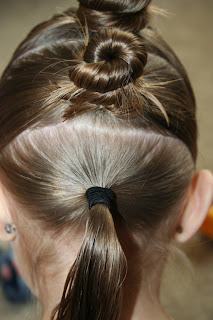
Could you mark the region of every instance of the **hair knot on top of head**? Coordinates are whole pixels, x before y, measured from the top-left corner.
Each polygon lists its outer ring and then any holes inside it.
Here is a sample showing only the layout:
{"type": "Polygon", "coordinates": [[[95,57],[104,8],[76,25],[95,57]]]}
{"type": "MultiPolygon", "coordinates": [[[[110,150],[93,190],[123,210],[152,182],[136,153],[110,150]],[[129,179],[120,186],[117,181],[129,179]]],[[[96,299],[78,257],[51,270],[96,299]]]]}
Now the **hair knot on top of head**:
{"type": "Polygon", "coordinates": [[[150,17],[148,6],[151,0],[134,0],[130,1],[122,0],[124,1],[110,0],[79,0],[80,6],[77,12],[77,16],[80,21],[82,25],[87,25],[91,31],[96,31],[102,28],[111,27],[118,27],[122,29],[127,31],[136,32],[142,29],[149,23],[150,17]]]}
{"type": "Polygon", "coordinates": [[[147,61],[147,54],[145,46],[137,36],[127,32],[114,28],[101,30],[93,35],[83,53],[82,54],[82,59],[76,59],[71,62],[70,74],[70,78],[77,87],[86,89],[90,91],[105,93],[109,91],[112,91],[125,86],[143,75],[143,71],[147,61]]]}

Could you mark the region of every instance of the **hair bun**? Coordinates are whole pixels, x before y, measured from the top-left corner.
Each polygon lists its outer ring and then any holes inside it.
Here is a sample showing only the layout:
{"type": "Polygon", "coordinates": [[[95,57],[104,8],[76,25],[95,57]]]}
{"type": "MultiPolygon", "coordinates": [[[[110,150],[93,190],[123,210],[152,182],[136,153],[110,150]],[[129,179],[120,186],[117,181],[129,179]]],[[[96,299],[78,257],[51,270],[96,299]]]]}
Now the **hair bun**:
{"type": "Polygon", "coordinates": [[[149,12],[147,7],[151,0],[134,0],[130,1],[104,0],[79,0],[80,6],[77,12],[77,16],[83,26],[87,25],[90,30],[96,31],[102,28],[111,27],[117,27],[123,30],[132,32],[136,32],[144,28],[148,24],[150,16],[149,12]]]}
{"type": "Polygon", "coordinates": [[[145,47],[140,38],[130,33],[113,28],[101,30],[93,35],[87,46],[82,54],[82,60],[73,60],[70,71],[70,78],[74,83],[78,87],[97,92],[103,93],[115,90],[128,84],[141,76],[147,61],[147,55],[145,47]]]}

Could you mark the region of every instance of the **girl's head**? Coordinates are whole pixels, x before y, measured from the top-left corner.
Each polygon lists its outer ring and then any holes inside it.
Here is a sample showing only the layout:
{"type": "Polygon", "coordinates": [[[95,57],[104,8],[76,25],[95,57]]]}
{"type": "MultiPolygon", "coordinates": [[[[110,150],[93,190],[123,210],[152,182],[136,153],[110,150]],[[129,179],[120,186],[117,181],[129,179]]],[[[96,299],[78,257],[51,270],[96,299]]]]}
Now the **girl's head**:
{"type": "Polygon", "coordinates": [[[173,52],[150,25],[151,6],[149,0],[115,1],[81,0],[79,9],[69,11],[37,26],[18,47],[3,75],[0,84],[0,126],[1,238],[12,240],[25,279],[35,294],[44,302],[47,297],[59,303],[55,311],[55,319],[89,319],[97,320],[118,319],[122,309],[122,301],[128,294],[129,282],[136,289],[136,282],[143,283],[145,291],[153,276],[160,275],[170,239],[174,236],[181,241],[187,240],[200,226],[211,202],[212,176],[207,170],[194,175],[197,150],[197,132],[194,96],[187,76],[181,64],[173,52]],[[86,189],[96,186],[111,189],[116,199],[112,209],[103,204],[96,204],[89,210],[86,189]],[[4,224],[14,222],[17,230],[14,235],[5,235],[4,224]],[[175,230],[181,224],[184,233],[177,235],[175,230]],[[194,219],[190,220],[193,209],[194,219]]]}

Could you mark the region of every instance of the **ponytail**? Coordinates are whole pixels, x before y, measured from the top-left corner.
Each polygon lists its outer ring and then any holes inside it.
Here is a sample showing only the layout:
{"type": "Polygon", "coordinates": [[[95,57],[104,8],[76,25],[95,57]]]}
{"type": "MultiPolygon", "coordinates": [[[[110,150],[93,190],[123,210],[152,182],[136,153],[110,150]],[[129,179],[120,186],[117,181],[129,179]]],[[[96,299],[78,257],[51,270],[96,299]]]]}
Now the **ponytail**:
{"type": "Polygon", "coordinates": [[[126,259],[116,233],[112,216],[107,206],[101,203],[95,205],[90,209],[84,239],[78,255],[67,277],[61,301],[53,312],[51,320],[55,319],[58,320],[119,320],[122,303],[122,283],[124,279],[126,271],[126,259]]]}

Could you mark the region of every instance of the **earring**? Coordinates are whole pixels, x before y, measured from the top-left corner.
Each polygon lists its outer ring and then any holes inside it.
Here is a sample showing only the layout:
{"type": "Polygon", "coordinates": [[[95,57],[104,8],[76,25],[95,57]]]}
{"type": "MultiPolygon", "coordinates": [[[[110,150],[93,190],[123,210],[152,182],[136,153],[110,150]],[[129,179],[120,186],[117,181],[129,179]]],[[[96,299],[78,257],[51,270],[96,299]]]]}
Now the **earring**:
{"type": "Polygon", "coordinates": [[[9,234],[11,234],[15,232],[16,228],[17,227],[13,224],[7,224],[5,227],[6,232],[9,234]]]}
{"type": "Polygon", "coordinates": [[[176,232],[178,233],[182,233],[183,231],[183,229],[180,225],[178,228],[177,226],[176,232]]]}

